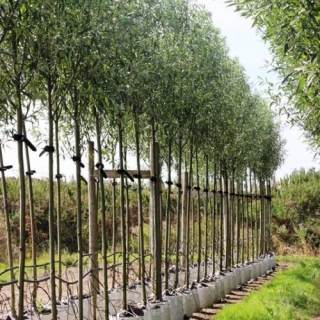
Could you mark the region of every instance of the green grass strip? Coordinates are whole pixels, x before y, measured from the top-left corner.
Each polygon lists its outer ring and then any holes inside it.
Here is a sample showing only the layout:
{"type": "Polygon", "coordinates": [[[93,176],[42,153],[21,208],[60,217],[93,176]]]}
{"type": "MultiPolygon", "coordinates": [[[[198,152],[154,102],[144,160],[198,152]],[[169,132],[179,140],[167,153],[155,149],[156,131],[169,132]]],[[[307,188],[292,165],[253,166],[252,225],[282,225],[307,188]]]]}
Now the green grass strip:
{"type": "Polygon", "coordinates": [[[256,292],[252,292],[239,303],[226,307],[221,311],[215,319],[242,320],[297,320],[310,319],[318,314],[320,310],[320,259],[302,257],[304,258],[297,258],[294,264],[288,269],[279,273],[278,275],[256,292]]]}

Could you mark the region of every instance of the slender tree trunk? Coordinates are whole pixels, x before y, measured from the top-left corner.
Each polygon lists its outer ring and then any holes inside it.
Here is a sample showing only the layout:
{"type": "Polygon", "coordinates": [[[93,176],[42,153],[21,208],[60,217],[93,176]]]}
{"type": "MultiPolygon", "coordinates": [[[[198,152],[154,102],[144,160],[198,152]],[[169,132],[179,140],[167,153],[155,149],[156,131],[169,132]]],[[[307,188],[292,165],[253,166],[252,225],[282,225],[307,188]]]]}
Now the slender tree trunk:
{"type": "Polygon", "coordinates": [[[153,235],[151,243],[151,251],[153,259],[152,274],[154,281],[154,291],[156,300],[160,300],[162,296],[162,277],[161,273],[162,253],[162,240],[161,227],[162,221],[160,215],[160,192],[159,183],[160,179],[159,156],[159,146],[155,139],[155,132],[154,119],[152,119],[152,138],[150,150],[150,170],[151,174],[150,189],[151,190],[150,195],[150,219],[151,231],[153,235]]]}
{"type": "Polygon", "coordinates": [[[60,302],[62,298],[62,283],[61,279],[62,275],[62,246],[61,223],[61,179],[62,177],[60,171],[60,161],[59,138],[59,123],[57,119],[55,122],[55,141],[56,163],[56,173],[57,185],[56,194],[57,200],[56,198],[57,222],[57,242],[58,264],[58,275],[59,279],[58,298],[60,302]]]}
{"type": "Polygon", "coordinates": [[[187,212],[187,220],[186,233],[187,231],[186,238],[186,268],[185,272],[186,276],[185,281],[188,287],[190,280],[190,269],[189,265],[190,257],[189,258],[190,250],[190,218],[191,214],[192,196],[192,190],[191,186],[192,184],[192,180],[193,172],[192,174],[193,168],[192,164],[193,154],[193,140],[191,137],[190,145],[190,149],[189,168],[189,173],[187,191],[187,206],[186,210],[187,212]]]}
{"type": "Polygon", "coordinates": [[[170,263],[170,245],[171,223],[171,187],[172,183],[171,178],[171,170],[172,148],[172,139],[169,139],[168,144],[168,179],[167,184],[168,186],[167,191],[166,212],[166,229],[165,250],[165,289],[169,289],[169,271],[168,271],[170,263]]]}
{"type": "Polygon", "coordinates": [[[265,214],[265,197],[264,199],[265,193],[265,182],[261,180],[260,181],[260,193],[261,197],[260,201],[261,205],[260,220],[260,227],[261,231],[260,236],[260,255],[264,255],[265,253],[265,221],[266,223],[265,214]]]}
{"type": "Polygon", "coordinates": [[[139,239],[139,270],[142,288],[142,299],[145,306],[147,304],[147,300],[145,284],[145,259],[144,238],[144,234],[143,229],[144,225],[143,214],[142,189],[141,177],[140,154],[140,147],[139,118],[137,114],[135,117],[135,132],[136,154],[137,171],[138,177],[138,217],[139,239]]]}
{"type": "MultiPolygon", "coordinates": [[[[130,261],[130,220],[129,218],[130,214],[130,210],[129,208],[130,204],[129,193],[129,189],[131,186],[128,181],[128,178],[125,178],[124,180],[125,186],[124,184],[125,191],[124,189],[125,205],[125,209],[126,229],[126,236],[127,260],[128,264],[130,261]]],[[[127,146],[123,148],[124,165],[124,169],[127,170],[127,146]]],[[[129,283],[129,273],[127,273],[127,283],[129,283]]]]}
{"type": "Polygon", "coordinates": [[[241,235],[240,231],[241,225],[241,214],[240,216],[241,208],[241,197],[240,182],[241,181],[237,180],[236,185],[237,196],[236,201],[236,263],[239,264],[240,262],[240,253],[241,235]]]}
{"type": "MultiPolygon", "coordinates": [[[[109,319],[109,309],[108,286],[108,277],[107,254],[107,238],[106,217],[105,194],[105,187],[103,181],[103,176],[100,170],[99,177],[100,184],[101,216],[101,229],[102,251],[103,277],[103,285],[105,294],[104,299],[104,318],[105,320],[109,319]]],[[[98,160],[101,165],[102,163],[102,158],[101,135],[101,130],[99,118],[97,114],[96,119],[96,128],[97,142],[98,160]]],[[[115,260],[115,251],[113,256],[115,260]]],[[[113,282],[115,277],[113,277],[113,282]]],[[[115,237],[115,234],[112,236],[115,237]]],[[[115,193],[113,196],[115,197],[115,193]]],[[[115,182],[114,187],[115,189],[115,182]]],[[[113,249],[115,250],[114,246],[113,249]]],[[[113,285],[114,288],[114,282],[113,285]]]]}
{"type": "Polygon", "coordinates": [[[258,195],[257,180],[255,176],[254,177],[255,198],[255,208],[256,226],[256,258],[260,257],[259,256],[259,252],[260,236],[259,230],[260,230],[259,216],[258,203],[258,195]]]}
{"type": "Polygon", "coordinates": [[[269,178],[267,181],[267,196],[266,200],[267,204],[267,215],[268,219],[267,228],[267,233],[266,250],[266,254],[270,249],[271,235],[271,231],[272,213],[271,209],[272,202],[271,187],[271,183],[269,178]]]}
{"type": "Polygon", "coordinates": [[[179,263],[180,245],[181,221],[181,191],[182,183],[181,185],[182,165],[182,136],[183,135],[179,134],[178,149],[178,170],[177,175],[178,173],[177,182],[177,198],[176,229],[176,250],[175,271],[175,283],[174,287],[177,288],[178,284],[179,276],[179,263]]]}
{"type": "Polygon", "coordinates": [[[91,272],[90,277],[90,292],[92,296],[92,305],[91,310],[93,319],[97,319],[97,295],[99,291],[98,253],[98,236],[97,232],[98,228],[98,215],[96,193],[96,184],[94,176],[94,142],[88,141],[87,145],[88,159],[88,197],[89,201],[88,205],[89,209],[89,248],[90,268],[91,272]]]}
{"type": "MultiPolygon", "coordinates": [[[[32,268],[33,280],[36,281],[37,279],[37,268],[36,266],[37,262],[36,239],[36,228],[34,208],[33,189],[32,179],[32,175],[30,161],[28,146],[25,143],[25,153],[26,157],[28,182],[29,192],[29,204],[30,216],[31,236],[32,258],[32,263],[33,267],[32,268]]],[[[33,307],[36,307],[37,291],[37,283],[35,282],[33,286],[32,297],[32,303],[33,307]]],[[[24,123],[24,134],[26,137],[26,132],[25,125],[24,123]]]]}
{"type": "Polygon", "coordinates": [[[216,258],[216,235],[217,237],[216,230],[216,213],[217,201],[216,197],[217,189],[217,176],[216,178],[217,173],[217,169],[216,162],[214,162],[214,182],[213,197],[213,201],[212,220],[211,226],[212,228],[212,250],[213,270],[213,275],[215,274],[216,264],[215,262],[216,258]]]}
{"type": "Polygon", "coordinates": [[[226,265],[226,269],[230,269],[231,267],[231,228],[232,222],[230,218],[230,203],[229,188],[229,184],[230,182],[227,173],[226,168],[224,171],[224,187],[225,217],[225,221],[226,225],[225,228],[226,232],[225,237],[226,237],[225,241],[225,245],[226,265]]]}
{"type": "MultiPolygon", "coordinates": [[[[19,247],[20,251],[19,260],[19,271],[18,286],[19,290],[18,305],[18,318],[19,320],[23,318],[24,306],[24,279],[25,269],[26,247],[26,238],[25,234],[26,228],[25,224],[26,208],[26,198],[25,191],[26,193],[25,182],[25,175],[23,153],[23,143],[21,139],[17,141],[17,152],[19,167],[19,174],[20,196],[20,220],[19,247]]],[[[17,121],[16,128],[18,136],[22,136],[24,123],[22,108],[21,85],[21,74],[18,70],[19,66],[18,61],[18,38],[15,32],[13,30],[12,39],[12,52],[14,75],[14,79],[15,93],[17,113],[16,116],[17,121]]]]}
{"type": "Polygon", "coordinates": [[[200,188],[199,183],[200,185],[199,176],[199,167],[198,150],[195,151],[196,161],[196,181],[197,187],[196,185],[197,197],[197,226],[198,230],[197,255],[197,282],[200,282],[201,261],[201,244],[202,240],[201,233],[201,221],[202,223],[200,208],[201,203],[200,200],[200,188]]]}
{"type": "Polygon", "coordinates": [[[231,235],[231,266],[234,266],[235,262],[234,252],[235,248],[235,186],[234,177],[234,173],[233,171],[230,187],[230,211],[231,229],[230,227],[231,235]]]}
{"type": "Polygon", "coordinates": [[[204,276],[206,279],[207,275],[208,253],[208,232],[209,228],[208,223],[209,223],[209,219],[208,215],[209,215],[208,211],[209,197],[209,174],[208,169],[209,171],[208,155],[205,155],[205,190],[204,188],[205,196],[204,208],[205,226],[205,243],[204,262],[204,268],[205,266],[204,272],[204,276]]]}
{"type": "MultiPolygon", "coordinates": [[[[126,215],[125,208],[124,185],[124,177],[121,173],[120,180],[120,207],[121,223],[122,245],[122,256],[123,254],[122,267],[123,289],[122,307],[125,311],[127,308],[127,291],[126,293],[127,285],[127,251],[126,228],[126,215]]],[[[119,119],[118,131],[119,139],[119,155],[120,169],[124,169],[123,144],[123,130],[122,126],[121,119],[119,119]]]]}
{"type": "MultiPolygon", "coordinates": [[[[10,214],[9,216],[8,201],[7,188],[5,174],[4,170],[1,170],[2,193],[3,195],[3,203],[5,223],[7,242],[8,264],[8,265],[10,269],[10,279],[11,281],[15,280],[15,274],[13,268],[13,255],[12,248],[11,233],[10,214]]],[[[12,313],[13,316],[16,316],[15,293],[15,286],[13,282],[10,286],[10,293],[12,313]]],[[[3,159],[1,141],[0,142],[0,168],[4,167],[3,159]]]]}
{"type": "Polygon", "coordinates": [[[252,182],[252,173],[250,169],[249,178],[250,198],[250,211],[251,229],[251,238],[252,252],[251,257],[252,255],[252,260],[256,259],[255,258],[255,247],[254,230],[254,224],[253,207],[253,199],[252,182]]]}
{"type": "Polygon", "coordinates": [[[245,208],[245,204],[244,197],[245,199],[244,190],[243,183],[244,183],[242,179],[241,180],[241,219],[242,237],[242,242],[241,259],[243,264],[245,260],[245,220],[244,216],[245,208]]]}
{"type": "Polygon", "coordinates": [[[79,319],[83,319],[84,314],[83,309],[83,246],[82,223],[83,225],[82,216],[81,193],[81,172],[80,161],[81,157],[80,146],[80,123],[78,106],[78,102],[76,101],[74,106],[75,110],[74,115],[75,113],[74,121],[75,119],[74,135],[75,133],[75,151],[77,160],[76,163],[76,185],[77,193],[76,191],[77,213],[77,231],[78,253],[78,292],[79,304],[78,315],[79,319]]]}
{"type": "Polygon", "coordinates": [[[181,223],[182,229],[181,231],[182,235],[182,240],[181,253],[182,251],[181,258],[181,267],[185,269],[186,269],[186,263],[187,243],[187,214],[187,199],[188,193],[187,195],[188,176],[188,172],[183,172],[182,183],[182,191],[181,189],[182,195],[182,209],[181,213],[182,219],[181,223]]]}
{"type": "MultiPolygon", "coordinates": [[[[113,219],[112,226],[113,230],[112,235],[112,252],[113,262],[112,275],[113,273],[111,287],[113,288],[115,287],[116,267],[115,268],[116,262],[116,246],[117,236],[116,238],[117,230],[117,219],[116,208],[117,210],[116,203],[116,188],[117,184],[116,179],[113,178],[112,185],[112,211],[113,219]]],[[[115,168],[114,153],[112,156],[112,169],[115,170],[115,168]]]]}
{"type": "MultiPolygon", "coordinates": [[[[55,319],[57,318],[56,304],[55,275],[55,243],[54,220],[54,190],[53,167],[53,152],[48,152],[48,172],[49,194],[49,225],[50,261],[50,280],[51,290],[52,312],[52,318],[55,319]]],[[[53,108],[52,95],[53,87],[50,76],[47,80],[48,109],[48,135],[49,133],[48,146],[53,147],[54,130],[53,129],[53,108]]]]}
{"type": "Polygon", "coordinates": [[[225,242],[224,235],[224,223],[223,219],[224,207],[224,197],[223,180],[221,170],[221,165],[220,167],[220,191],[219,189],[220,197],[220,270],[223,270],[223,265],[224,247],[224,240],[225,242]]]}

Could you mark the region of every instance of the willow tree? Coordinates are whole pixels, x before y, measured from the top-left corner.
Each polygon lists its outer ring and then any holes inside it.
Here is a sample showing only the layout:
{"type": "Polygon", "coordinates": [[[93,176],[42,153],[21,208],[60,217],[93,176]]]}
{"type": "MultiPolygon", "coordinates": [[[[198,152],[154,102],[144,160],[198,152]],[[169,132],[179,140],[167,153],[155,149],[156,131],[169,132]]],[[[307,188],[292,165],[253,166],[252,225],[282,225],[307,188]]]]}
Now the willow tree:
{"type": "MultiPolygon", "coordinates": [[[[15,118],[16,122],[16,129],[13,138],[17,143],[17,155],[19,166],[20,210],[19,240],[20,244],[19,269],[18,284],[19,288],[18,307],[18,317],[22,318],[24,307],[24,275],[26,251],[26,237],[25,233],[26,229],[25,219],[26,213],[25,176],[24,178],[25,171],[23,151],[23,143],[26,143],[34,152],[36,149],[24,135],[23,129],[24,125],[24,99],[30,98],[30,92],[29,83],[34,74],[35,66],[33,62],[30,58],[30,52],[32,49],[30,46],[30,31],[32,23],[29,15],[30,10],[21,0],[14,3],[10,2],[4,4],[1,8],[1,24],[3,28],[1,34],[1,53],[0,58],[2,62],[1,73],[1,88],[3,93],[1,97],[2,103],[6,105],[8,109],[7,113],[11,119],[15,118]]],[[[15,315],[15,309],[13,306],[13,312],[15,315]]]]}

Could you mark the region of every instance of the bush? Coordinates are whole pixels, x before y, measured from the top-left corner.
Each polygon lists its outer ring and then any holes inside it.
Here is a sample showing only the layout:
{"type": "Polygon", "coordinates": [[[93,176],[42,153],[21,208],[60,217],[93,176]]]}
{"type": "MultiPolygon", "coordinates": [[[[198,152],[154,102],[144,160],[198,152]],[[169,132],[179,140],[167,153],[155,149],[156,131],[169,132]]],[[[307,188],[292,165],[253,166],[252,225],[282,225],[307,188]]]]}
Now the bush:
{"type": "Polygon", "coordinates": [[[278,243],[273,247],[278,248],[280,242],[286,247],[293,247],[298,251],[302,253],[315,253],[319,251],[320,247],[320,191],[320,172],[313,169],[306,171],[302,169],[299,171],[295,171],[289,176],[282,179],[275,185],[272,205],[273,227],[273,239],[277,239],[278,243]]]}

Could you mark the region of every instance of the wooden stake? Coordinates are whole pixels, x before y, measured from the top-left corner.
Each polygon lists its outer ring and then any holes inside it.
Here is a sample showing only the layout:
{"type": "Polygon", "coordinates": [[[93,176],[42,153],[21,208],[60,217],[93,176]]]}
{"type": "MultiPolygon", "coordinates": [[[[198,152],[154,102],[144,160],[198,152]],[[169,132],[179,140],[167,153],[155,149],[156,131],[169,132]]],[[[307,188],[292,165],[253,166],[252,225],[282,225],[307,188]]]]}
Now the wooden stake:
{"type": "MultiPolygon", "coordinates": [[[[98,226],[97,199],[96,196],[96,184],[95,179],[93,174],[94,168],[94,142],[88,141],[87,147],[88,153],[88,183],[89,217],[89,246],[90,268],[91,272],[90,279],[90,290],[92,297],[93,319],[96,319],[97,315],[97,294],[99,290],[99,283],[98,260],[98,232],[97,234],[98,226]]],[[[103,181],[100,182],[103,183],[103,181]]]]}
{"type": "Polygon", "coordinates": [[[151,250],[151,255],[153,258],[153,269],[152,276],[154,280],[154,291],[156,300],[160,300],[162,298],[161,277],[161,255],[162,251],[161,234],[161,228],[158,228],[162,222],[160,218],[159,205],[160,205],[159,196],[160,196],[159,189],[159,148],[158,143],[152,140],[150,147],[150,169],[151,173],[150,190],[150,225],[151,229],[150,235],[152,235],[150,244],[151,250]]]}

